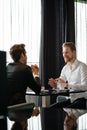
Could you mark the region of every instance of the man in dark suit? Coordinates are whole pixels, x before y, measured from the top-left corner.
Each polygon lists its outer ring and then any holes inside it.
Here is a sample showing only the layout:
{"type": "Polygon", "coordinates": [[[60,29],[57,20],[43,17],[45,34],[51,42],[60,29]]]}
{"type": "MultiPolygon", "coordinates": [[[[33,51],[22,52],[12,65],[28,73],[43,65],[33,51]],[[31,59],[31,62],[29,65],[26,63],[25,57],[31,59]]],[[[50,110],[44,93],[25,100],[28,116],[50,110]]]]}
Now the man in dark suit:
{"type": "MultiPolygon", "coordinates": [[[[25,47],[25,45],[23,44],[17,44],[13,45],[10,49],[10,53],[11,57],[13,60],[13,62],[8,64],[7,67],[7,73],[8,89],[8,105],[13,105],[22,103],[26,102],[25,97],[27,87],[28,87],[33,90],[36,94],[39,94],[41,89],[41,85],[36,82],[34,77],[32,73],[31,66],[30,68],[27,64],[26,66],[27,60],[26,52],[25,47]]],[[[26,119],[24,119],[26,120],[23,120],[24,124],[28,124],[24,122],[28,121],[26,119]]]]}
{"type": "Polygon", "coordinates": [[[8,87],[8,93],[9,93],[8,97],[8,101],[9,105],[25,102],[25,98],[26,88],[28,87],[32,89],[35,93],[39,94],[41,89],[41,86],[38,84],[37,83],[34,78],[32,73],[31,66],[30,68],[27,64],[26,66],[27,58],[26,54],[25,45],[23,44],[16,44],[12,46],[10,50],[10,54],[12,59],[13,59],[14,62],[13,63],[9,63],[7,66],[7,71],[8,87]]]}

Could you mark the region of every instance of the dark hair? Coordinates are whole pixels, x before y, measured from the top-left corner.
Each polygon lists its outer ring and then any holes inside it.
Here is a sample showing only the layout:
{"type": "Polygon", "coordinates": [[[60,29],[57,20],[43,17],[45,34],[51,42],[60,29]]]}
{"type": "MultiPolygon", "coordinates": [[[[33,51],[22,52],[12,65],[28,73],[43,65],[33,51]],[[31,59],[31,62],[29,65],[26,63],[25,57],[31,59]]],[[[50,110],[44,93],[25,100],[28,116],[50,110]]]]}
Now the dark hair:
{"type": "Polygon", "coordinates": [[[18,62],[22,53],[25,55],[26,51],[25,50],[25,45],[23,44],[17,44],[13,45],[10,49],[10,54],[12,58],[15,62],[18,62]]]}
{"type": "Polygon", "coordinates": [[[20,122],[15,122],[12,126],[11,130],[23,130],[21,125],[20,122]]]}
{"type": "Polygon", "coordinates": [[[72,51],[76,51],[76,48],[74,43],[72,42],[66,42],[64,43],[63,43],[62,47],[69,47],[72,51]]]}

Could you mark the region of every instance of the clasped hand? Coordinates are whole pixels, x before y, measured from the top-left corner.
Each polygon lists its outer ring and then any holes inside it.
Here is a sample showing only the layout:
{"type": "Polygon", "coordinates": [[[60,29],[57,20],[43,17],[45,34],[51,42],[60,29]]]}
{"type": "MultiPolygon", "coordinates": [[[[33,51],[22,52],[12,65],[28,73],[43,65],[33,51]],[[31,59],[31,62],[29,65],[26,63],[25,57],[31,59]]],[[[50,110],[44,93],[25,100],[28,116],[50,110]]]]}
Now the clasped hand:
{"type": "Polygon", "coordinates": [[[61,78],[55,78],[57,79],[50,78],[48,82],[49,85],[54,88],[58,88],[57,87],[60,83],[64,85],[65,88],[67,85],[66,81],[65,81],[61,78]]]}

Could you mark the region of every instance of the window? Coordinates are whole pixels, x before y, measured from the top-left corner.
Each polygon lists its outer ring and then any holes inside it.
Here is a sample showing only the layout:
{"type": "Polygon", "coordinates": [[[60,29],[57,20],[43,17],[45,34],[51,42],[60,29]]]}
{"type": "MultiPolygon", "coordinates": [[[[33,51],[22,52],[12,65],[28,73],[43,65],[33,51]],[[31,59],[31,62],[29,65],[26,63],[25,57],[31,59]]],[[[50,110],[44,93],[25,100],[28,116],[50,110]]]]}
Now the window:
{"type": "Polygon", "coordinates": [[[9,50],[12,45],[16,43],[24,43],[26,46],[28,60],[28,64],[38,64],[39,62],[39,54],[40,40],[41,22],[41,0],[0,0],[0,50],[3,50],[7,52],[7,62],[10,62],[11,60],[10,56],[9,55],[9,50]]]}
{"type": "MultiPolygon", "coordinates": [[[[76,39],[77,53],[77,58],[81,61],[82,61],[87,64],[87,2],[85,0],[83,1],[84,0],[79,0],[79,2],[75,2],[75,33],[76,39]]],[[[78,124],[78,129],[81,130],[86,130],[87,128],[87,122],[86,124],[87,120],[87,113],[79,117],[78,124]]]]}
{"type": "MultiPolygon", "coordinates": [[[[0,0],[0,50],[3,50],[7,52],[7,62],[11,62],[11,57],[10,59],[9,51],[10,47],[14,44],[20,43],[24,43],[26,45],[27,57],[28,58],[27,61],[29,65],[34,64],[38,64],[39,66],[39,54],[40,42],[41,24],[41,0],[0,0]]],[[[28,123],[29,123],[29,129],[32,130],[41,130],[40,117],[40,116],[36,118],[31,118],[28,123]]],[[[8,130],[9,130],[12,124],[9,124],[12,122],[8,123],[8,130]]]]}
{"type": "Polygon", "coordinates": [[[76,39],[77,53],[77,57],[79,60],[85,62],[83,63],[87,63],[87,2],[81,2],[82,1],[80,0],[80,2],[79,2],[75,2],[75,35],[76,39]]]}

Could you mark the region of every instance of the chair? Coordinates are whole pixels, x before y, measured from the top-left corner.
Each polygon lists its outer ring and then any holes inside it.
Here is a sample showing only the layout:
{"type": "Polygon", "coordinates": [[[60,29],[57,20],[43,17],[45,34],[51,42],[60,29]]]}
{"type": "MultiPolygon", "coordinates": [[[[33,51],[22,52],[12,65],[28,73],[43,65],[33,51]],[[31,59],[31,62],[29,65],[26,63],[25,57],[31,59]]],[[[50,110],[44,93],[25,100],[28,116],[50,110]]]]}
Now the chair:
{"type": "Polygon", "coordinates": [[[84,98],[79,98],[77,99],[69,105],[66,107],[68,108],[81,109],[85,109],[83,110],[87,109],[86,106],[86,99],[84,98]]]}
{"type": "Polygon", "coordinates": [[[33,103],[23,103],[19,104],[10,106],[8,106],[7,110],[8,108],[8,114],[7,114],[9,119],[12,121],[16,121],[26,118],[24,119],[29,119],[32,115],[33,110],[35,106],[35,104],[33,103]]]}

